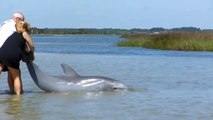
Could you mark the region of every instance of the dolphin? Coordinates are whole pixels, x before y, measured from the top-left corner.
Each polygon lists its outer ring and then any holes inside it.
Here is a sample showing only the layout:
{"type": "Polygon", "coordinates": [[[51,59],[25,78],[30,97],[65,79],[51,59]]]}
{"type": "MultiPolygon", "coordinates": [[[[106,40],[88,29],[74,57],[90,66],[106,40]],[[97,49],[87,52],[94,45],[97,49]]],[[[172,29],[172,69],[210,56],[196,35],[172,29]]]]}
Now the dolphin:
{"type": "Polygon", "coordinates": [[[63,69],[65,75],[57,76],[48,75],[41,71],[38,66],[34,63],[32,62],[28,62],[27,65],[28,70],[35,84],[42,90],[46,92],[57,92],[76,91],[115,91],[126,90],[129,88],[121,82],[117,80],[110,78],[99,76],[81,76],[74,70],[68,65],[63,63],[61,66],[63,69]]]}

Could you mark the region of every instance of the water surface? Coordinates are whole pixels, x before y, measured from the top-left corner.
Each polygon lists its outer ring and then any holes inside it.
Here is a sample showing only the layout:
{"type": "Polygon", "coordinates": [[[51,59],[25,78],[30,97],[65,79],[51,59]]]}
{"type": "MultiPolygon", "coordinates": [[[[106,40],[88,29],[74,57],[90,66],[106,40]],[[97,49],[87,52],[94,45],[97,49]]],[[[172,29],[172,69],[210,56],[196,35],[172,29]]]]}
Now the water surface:
{"type": "Polygon", "coordinates": [[[65,93],[46,93],[37,88],[30,77],[25,65],[23,62],[21,65],[25,94],[21,96],[9,95],[4,91],[8,89],[6,82],[6,75],[4,72],[1,76],[0,103],[0,113],[1,119],[10,120],[50,120],[48,119],[57,120],[59,119],[64,120],[70,119],[79,120],[140,120],[156,120],[160,119],[165,120],[210,120],[213,116],[213,94],[212,96],[213,88],[212,74],[213,68],[212,60],[213,58],[213,53],[209,52],[191,52],[169,51],[154,50],[139,48],[132,48],[126,47],[120,48],[116,47],[116,42],[123,40],[117,36],[32,36],[36,46],[36,58],[35,62],[42,70],[48,74],[57,75],[63,74],[60,64],[65,63],[71,65],[80,75],[97,75],[109,77],[120,80],[129,86],[130,90],[121,92],[79,92],[77,91],[65,93]]]}

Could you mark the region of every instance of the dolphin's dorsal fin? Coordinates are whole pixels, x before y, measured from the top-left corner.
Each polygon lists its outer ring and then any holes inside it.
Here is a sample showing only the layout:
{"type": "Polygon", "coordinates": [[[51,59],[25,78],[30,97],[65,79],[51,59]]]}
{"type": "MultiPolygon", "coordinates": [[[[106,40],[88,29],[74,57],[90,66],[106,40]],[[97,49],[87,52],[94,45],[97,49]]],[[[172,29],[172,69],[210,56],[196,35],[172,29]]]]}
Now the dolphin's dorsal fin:
{"type": "Polygon", "coordinates": [[[70,77],[78,76],[80,75],[67,64],[63,63],[61,65],[66,76],[72,76],[70,77]]]}

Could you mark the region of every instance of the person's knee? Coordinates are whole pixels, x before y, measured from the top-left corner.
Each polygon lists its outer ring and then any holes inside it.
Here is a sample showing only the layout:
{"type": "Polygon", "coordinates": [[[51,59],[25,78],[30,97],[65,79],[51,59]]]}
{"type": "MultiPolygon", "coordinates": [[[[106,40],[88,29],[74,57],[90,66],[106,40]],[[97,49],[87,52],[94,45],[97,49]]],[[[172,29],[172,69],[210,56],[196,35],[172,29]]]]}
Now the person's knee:
{"type": "Polygon", "coordinates": [[[15,78],[20,76],[20,72],[19,69],[15,69],[15,68],[8,67],[9,71],[8,77],[9,75],[12,79],[16,79],[15,78]]]}

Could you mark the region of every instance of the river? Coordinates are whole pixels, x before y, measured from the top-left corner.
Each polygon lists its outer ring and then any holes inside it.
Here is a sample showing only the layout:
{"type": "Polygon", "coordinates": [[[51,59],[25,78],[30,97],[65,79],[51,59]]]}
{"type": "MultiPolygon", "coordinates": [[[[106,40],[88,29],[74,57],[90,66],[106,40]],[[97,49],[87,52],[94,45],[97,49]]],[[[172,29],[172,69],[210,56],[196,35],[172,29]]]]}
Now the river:
{"type": "Polygon", "coordinates": [[[21,62],[22,75],[25,93],[21,96],[9,95],[5,92],[8,88],[6,82],[6,74],[4,73],[0,76],[1,81],[0,94],[0,113],[1,119],[8,120],[78,120],[166,120],[209,120],[213,118],[213,73],[213,63],[212,65],[213,56],[213,52],[194,52],[172,51],[165,51],[140,48],[118,47],[115,44],[123,39],[118,36],[80,35],[71,35],[69,36],[32,36],[34,42],[36,46],[36,60],[34,61],[45,73],[53,75],[61,75],[63,72],[60,63],[66,63],[73,67],[80,75],[94,75],[110,77],[121,81],[129,87],[129,91],[111,92],[78,92],[78,91],[62,93],[46,93],[39,89],[33,82],[28,72],[25,64],[21,62]]]}

